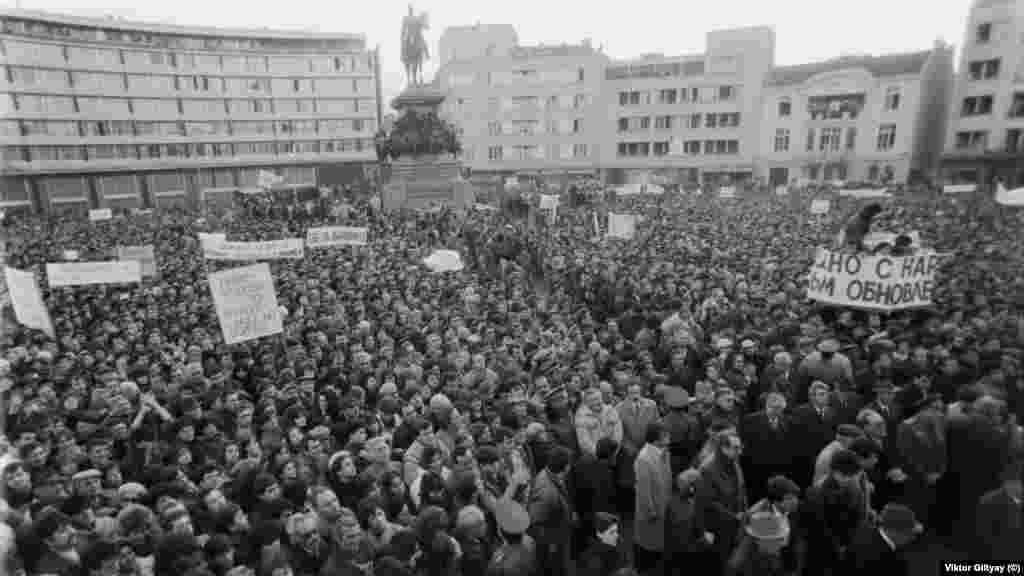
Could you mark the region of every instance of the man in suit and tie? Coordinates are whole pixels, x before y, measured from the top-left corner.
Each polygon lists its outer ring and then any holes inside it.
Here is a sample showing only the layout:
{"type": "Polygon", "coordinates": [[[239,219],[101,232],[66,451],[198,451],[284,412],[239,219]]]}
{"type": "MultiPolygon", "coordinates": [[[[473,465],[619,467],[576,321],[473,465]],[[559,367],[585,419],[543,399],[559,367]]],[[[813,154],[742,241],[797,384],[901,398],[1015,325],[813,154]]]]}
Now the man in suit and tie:
{"type": "Polygon", "coordinates": [[[634,470],[633,463],[640,450],[644,445],[648,426],[659,419],[659,410],[656,402],[643,396],[643,387],[639,378],[633,377],[627,385],[627,397],[616,406],[616,411],[622,424],[622,441],[618,483],[620,488],[624,514],[632,503],[635,479],[633,475],[634,470]]]}
{"type": "Polygon", "coordinates": [[[830,404],[835,413],[837,425],[848,424],[854,424],[857,415],[865,403],[863,397],[851,389],[851,382],[842,380],[835,383],[834,390],[831,395],[830,404]]]}
{"type": "Polygon", "coordinates": [[[667,447],[669,440],[668,433],[660,421],[654,421],[649,425],[645,434],[645,444],[639,453],[634,464],[636,479],[636,490],[634,516],[634,548],[635,568],[646,576],[656,576],[661,574],[661,566],[665,545],[665,522],[667,509],[672,493],[672,475],[667,447]]]}
{"type": "Polygon", "coordinates": [[[648,426],[653,422],[659,419],[659,411],[656,402],[643,396],[643,386],[639,379],[635,378],[629,382],[627,389],[627,397],[618,404],[616,408],[621,421],[623,430],[622,447],[633,455],[636,455],[645,443],[645,437],[648,426]]]}
{"type": "Polygon", "coordinates": [[[895,439],[898,425],[903,421],[903,411],[901,406],[895,400],[895,390],[891,378],[887,377],[877,379],[873,384],[872,389],[874,399],[864,407],[874,410],[886,421],[887,436],[895,439]]]}
{"type": "Polygon", "coordinates": [[[1022,504],[1022,463],[1018,461],[1011,464],[1004,473],[1001,487],[984,495],[979,501],[976,517],[976,549],[978,558],[985,558],[992,561],[1019,561],[1021,557],[1021,547],[1024,540],[1024,504],[1022,504]]]}
{"type": "Polygon", "coordinates": [[[830,396],[830,387],[822,381],[814,381],[809,388],[809,402],[798,407],[794,411],[791,430],[794,469],[791,478],[803,487],[812,483],[815,462],[822,449],[834,439],[836,427],[834,414],[829,406],[830,396]]]}
{"type": "Polygon", "coordinates": [[[741,423],[740,432],[743,445],[747,448],[740,457],[745,473],[750,502],[757,502],[766,496],[767,481],[775,475],[788,476],[792,473],[792,452],[789,435],[790,423],[784,413],[787,405],[786,397],[781,392],[768,392],[765,396],[763,410],[746,416],[741,423]]]}

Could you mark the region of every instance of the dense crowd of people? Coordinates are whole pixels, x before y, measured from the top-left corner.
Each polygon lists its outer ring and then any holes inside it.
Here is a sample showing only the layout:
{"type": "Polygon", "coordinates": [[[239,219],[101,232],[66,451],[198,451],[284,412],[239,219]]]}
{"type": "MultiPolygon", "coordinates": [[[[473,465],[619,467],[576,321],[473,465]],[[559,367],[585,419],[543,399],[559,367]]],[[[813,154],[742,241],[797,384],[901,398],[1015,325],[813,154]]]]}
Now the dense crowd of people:
{"type": "Polygon", "coordinates": [[[75,249],[82,260],[111,260],[117,245],[154,245],[159,275],[137,284],[43,289],[57,338],[14,326],[0,337],[5,438],[0,466],[0,572],[25,575],[257,576],[567,576],[718,574],[832,576],[883,568],[892,574],[936,574],[940,561],[998,562],[1024,559],[1021,501],[1024,319],[1024,212],[999,207],[986,198],[925,197],[888,200],[876,226],[920,232],[923,244],[947,255],[932,308],[886,313],[822,306],[805,298],[805,278],[815,247],[829,245],[857,204],[837,197],[827,216],[808,216],[807,198],[795,193],[724,201],[706,196],[625,197],[559,210],[557,222],[511,219],[500,210],[380,213],[367,201],[331,208],[244,210],[229,218],[160,211],[99,222],[65,218],[17,218],[6,225],[8,266],[34,271],[45,287],[44,265],[75,249]],[[206,276],[234,264],[204,260],[197,234],[224,231],[232,241],[304,237],[306,227],[325,224],[369,226],[367,246],[307,250],[303,259],[270,261],[284,322],[284,333],[232,346],[224,345],[206,276]],[[596,237],[594,221],[608,210],[638,214],[642,220],[631,240],[596,237]],[[468,266],[460,272],[432,273],[421,260],[436,248],[460,250],[468,266]],[[524,270],[513,253],[493,257],[496,245],[528,252],[538,270],[524,270]]]}

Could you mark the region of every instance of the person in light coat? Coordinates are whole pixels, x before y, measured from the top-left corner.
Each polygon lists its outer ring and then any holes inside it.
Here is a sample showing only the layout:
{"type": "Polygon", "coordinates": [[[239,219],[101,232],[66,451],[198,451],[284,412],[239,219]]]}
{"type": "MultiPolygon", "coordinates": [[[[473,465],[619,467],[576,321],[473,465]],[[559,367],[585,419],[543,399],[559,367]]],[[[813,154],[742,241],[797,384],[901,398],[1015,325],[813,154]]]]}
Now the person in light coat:
{"type": "Polygon", "coordinates": [[[584,396],[584,402],[577,411],[574,421],[580,450],[583,454],[596,455],[596,444],[602,438],[611,438],[617,445],[621,445],[623,434],[622,422],[615,408],[605,403],[601,391],[597,388],[589,388],[584,396]]]}
{"type": "Polygon", "coordinates": [[[665,548],[665,523],[667,510],[672,494],[672,484],[673,480],[667,448],[669,440],[668,433],[660,421],[654,421],[648,427],[645,437],[646,443],[640,451],[634,464],[636,479],[635,517],[634,524],[634,555],[636,568],[645,575],[660,574],[662,556],[665,548]]]}

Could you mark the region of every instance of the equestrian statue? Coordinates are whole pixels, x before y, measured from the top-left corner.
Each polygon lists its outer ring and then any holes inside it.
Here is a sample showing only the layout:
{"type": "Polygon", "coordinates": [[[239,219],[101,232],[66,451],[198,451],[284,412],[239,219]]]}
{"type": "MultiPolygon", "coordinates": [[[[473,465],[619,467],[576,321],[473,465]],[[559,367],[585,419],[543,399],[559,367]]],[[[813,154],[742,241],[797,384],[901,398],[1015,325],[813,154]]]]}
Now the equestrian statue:
{"type": "Polygon", "coordinates": [[[415,15],[412,5],[408,6],[408,13],[403,19],[401,35],[401,58],[406,71],[407,85],[412,86],[423,84],[422,70],[423,64],[429,57],[429,50],[424,37],[424,32],[429,29],[427,14],[423,12],[415,15]]]}

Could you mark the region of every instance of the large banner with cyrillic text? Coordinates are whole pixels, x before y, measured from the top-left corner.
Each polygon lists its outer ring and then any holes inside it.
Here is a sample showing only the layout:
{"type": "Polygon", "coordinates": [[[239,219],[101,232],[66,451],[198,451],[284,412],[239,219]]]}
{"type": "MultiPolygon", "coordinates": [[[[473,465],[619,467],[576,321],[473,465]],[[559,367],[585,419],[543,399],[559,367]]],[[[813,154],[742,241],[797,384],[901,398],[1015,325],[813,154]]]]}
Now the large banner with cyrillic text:
{"type": "Polygon", "coordinates": [[[888,311],[932,305],[936,271],[942,262],[943,256],[934,252],[923,251],[907,256],[873,255],[832,251],[823,248],[818,250],[809,275],[808,298],[833,305],[888,311]]]}

